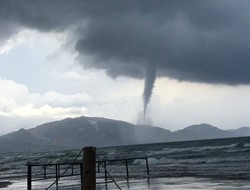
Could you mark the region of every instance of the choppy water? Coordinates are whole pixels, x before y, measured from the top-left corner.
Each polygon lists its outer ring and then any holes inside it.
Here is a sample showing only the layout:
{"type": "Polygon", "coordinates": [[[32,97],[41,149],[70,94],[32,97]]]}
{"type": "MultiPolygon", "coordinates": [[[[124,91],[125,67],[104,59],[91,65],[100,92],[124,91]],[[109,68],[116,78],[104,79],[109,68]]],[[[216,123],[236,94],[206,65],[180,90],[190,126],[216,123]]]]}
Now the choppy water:
{"type": "MultiPolygon", "coordinates": [[[[149,162],[150,176],[153,181],[157,179],[178,179],[178,177],[186,177],[186,179],[190,178],[218,180],[228,180],[236,182],[240,180],[240,184],[244,183],[244,188],[249,187],[250,173],[250,137],[244,137],[240,138],[234,138],[211,140],[180,142],[170,143],[148,144],[128,146],[101,148],[97,148],[97,152],[101,159],[111,159],[147,156],[149,162]]],[[[19,184],[19,189],[26,189],[26,162],[39,163],[52,163],[71,162],[79,150],[73,150],[70,151],[38,153],[6,154],[0,154],[0,181],[10,181],[15,183],[8,188],[16,189],[19,184]],[[17,183],[21,181],[23,183],[17,183]]],[[[129,162],[129,171],[133,181],[145,179],[146,175],[146,171],[145,160],[136,159],[129,162]]],[[[113,177],[122,183],[127,182],[125,181],[126,173],[124,162],[116,162],[112,163],[108,163],[107,167],[113,177]]],[[[132,188],[126,187],[126,189],[134,189],[132,188]]],[[[103,177],[100,173],[99,178],[103,177]]],[[[64,182],[68,183],[65,178],[64,182]]],[[[81,156],[78,160],[82,160],[81,156]]],[[[47,186],[50,182],[46,182],[47,186]]]]}

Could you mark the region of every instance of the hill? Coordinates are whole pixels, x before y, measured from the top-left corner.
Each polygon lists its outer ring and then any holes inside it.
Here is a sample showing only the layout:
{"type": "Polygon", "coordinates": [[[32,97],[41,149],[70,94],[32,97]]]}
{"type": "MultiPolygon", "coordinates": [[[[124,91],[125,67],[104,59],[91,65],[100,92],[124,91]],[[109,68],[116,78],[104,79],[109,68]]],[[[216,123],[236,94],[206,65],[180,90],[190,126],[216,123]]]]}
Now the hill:
{"type": "Polygon", "coordinates": [[[228,130],[238,135],[239,136],[250,136],[250,127],[241,127],[241,128],[228,130]]]}
{"type": "Polygon", "coordinates": [[[230,131],[223,130],[208,124],[203,123],[203,124],[196,125],[192,125],[181,130],[174,132],[175,138],[177,140],[193,140],[208,139],[221,138],[234,137],[238,135],[230,131]]]}
{"type": "Polygon", "coordinates": [[[164,142],[170,138],[171,132],[167,130],[157,127],[143,126],[139,126],[126,122],[102,118],[92,117],[83,117],[73,118],[75,119],[69,118],[63,120],[47,123],[28,130],[22,129],[0,137],[0,152],[13,151],[42,151],[47,150],[68,149],[83,148],[81,147],[90,145],[97,146],[112,146],[136,144],[160,142],[164,142]]]}
{"type": "Polygon", "coordinates": [[[56,150],[69,149],[76,149],[91,145],[99,147],[108,146],[113,146],[137,144],[166,142],[175,141],[194,140],[207,139],[233,137],[242,136],[240,133],[250,129],[248,128],[226,131],[210,125],[208,124],[193,125],[174,132],[158,127],[136,125],[122,121],[96,117],[86,117],[82,116],[77,118],[69,118],[62,120],[43,124],[28,130],[23,129],[4,135],[0,137],[0,152],[40,151],[56,150]]]}

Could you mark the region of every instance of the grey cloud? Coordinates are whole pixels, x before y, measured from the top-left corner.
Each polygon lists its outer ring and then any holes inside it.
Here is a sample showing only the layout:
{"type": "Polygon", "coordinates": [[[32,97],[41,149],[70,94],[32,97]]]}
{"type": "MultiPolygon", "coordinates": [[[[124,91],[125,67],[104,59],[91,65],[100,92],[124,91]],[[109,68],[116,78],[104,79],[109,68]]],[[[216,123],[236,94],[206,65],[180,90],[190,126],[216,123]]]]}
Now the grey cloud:
{"type": "Polygon", "coordinates": [[[27,0],[18,1],[10,0],[1,0],[0,5],[0,20],[8,29],[8,25],[33,28],[43,31],[58,31],[67,30],[72,26],[78,26],[78,30],[74,34],[77,40],[75,48],[79,53],[79,60],[83,56],[89,56],[93,58],[92,62],[84,63],[86,67],[93,67],[99,69],[105,69],[110,76],[115,77],[123,75],[138,78],[144,78],[146,64],[157,64],[157,77],[166,76],[180,80],[213,83],[221,83],[233,85],[250,83],[250,36],[250,2],[246,0],[191,0],[187,1],[179,0],[154,0],[121,1],[113,0],[106,1],[58,0],[49,1],[27,0]]]}

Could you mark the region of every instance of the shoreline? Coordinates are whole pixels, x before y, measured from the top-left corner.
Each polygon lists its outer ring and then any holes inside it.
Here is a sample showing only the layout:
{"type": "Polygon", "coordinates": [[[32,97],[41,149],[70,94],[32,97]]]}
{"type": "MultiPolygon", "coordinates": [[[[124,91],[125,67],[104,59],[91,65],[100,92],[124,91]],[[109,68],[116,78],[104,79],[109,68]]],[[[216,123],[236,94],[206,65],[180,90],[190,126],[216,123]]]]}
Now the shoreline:
{"type": "MultiPolygon", "coordinates": [[[[132,179],[128,182],[125,180],[117,180],[118,185],[124,190],[138,190],[142,189],[147,190],[161,189],[172,190],[191,190],[195,189],[200,190],[213,190],[217,189],[226,190],[231,190],[236,189],[241,190],[250,189],[250,182],[243,180],[226,180],[206,178],[188,177],[172,177],[168,178],[160,177],[159,178],[139,179],[132,179]]],[[[25,179],[21,181],[12,182],[8,181],[4,181],[0,182],[0,189],[12,190],[15,189],[26,190],[27,188],[25,179]]],[[[108,189],[112,190],[116,190],[118,188],[112,182],[107,184],[108,189]]],[[[97,189],[101,190],[106,189],[105,184],[97,184],[97,189]]],[[[42,189],[43,184],[37,183],[33,185],[35,185],[38,189],[42,189]]],[[[80,187],[76,186],[75,190],[80,190],[80,187]]],[[[68,183],[70,181],[62,181],[61,185],[66,182],[68,183]]]]}
{"type": "MultiPolygon", "coordinates": [[[[141,179],[130,180],[129,184],[127,181],[122,181],[118,182],[118,183],[123,190],[137,190],[141,189],[150,190],[158,189],[175,190],[191,190],[195,189],[200,190],[214,190],[220,188],[218,189],[225,190],[232,190],[238,188],[236,189],[242,190],[249,189],[250,187],[250,183],[240,180],[224,180],[207,178],[187,177],[160,178],[154,178],[149,180],[141,179]]],[[[114,184],[108,184],[108,189],[113,190],[117,189],[114,184]]],[[[98,187],[101,189],[105,189],[104,185],[98,187]]]]}

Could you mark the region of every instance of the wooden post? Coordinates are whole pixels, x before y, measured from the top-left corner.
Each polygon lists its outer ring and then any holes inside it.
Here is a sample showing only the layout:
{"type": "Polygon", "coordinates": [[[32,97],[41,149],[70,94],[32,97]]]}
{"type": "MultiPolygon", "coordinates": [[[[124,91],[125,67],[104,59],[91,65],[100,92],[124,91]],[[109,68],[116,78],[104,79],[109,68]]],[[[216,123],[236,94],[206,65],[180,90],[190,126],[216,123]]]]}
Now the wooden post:
{"type": "Polygon", "coordinates": [[[96,148],[94,147],[86,147],[82,150],[84,150],[83,163],[83,184],[81,185],[82,189],[83,190],[96,190],[96,148]]]}
{"type": "Polygon", "coordinates": [[[32,171],[31,167],[32,169],[31,165],[28,164],[28,169],[27,176],[28,174],[27,179],[27,189],[30,190],[32,189],[32,171]]]}

